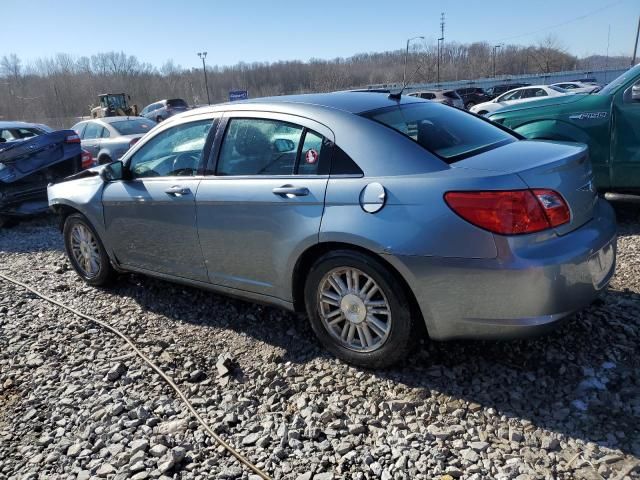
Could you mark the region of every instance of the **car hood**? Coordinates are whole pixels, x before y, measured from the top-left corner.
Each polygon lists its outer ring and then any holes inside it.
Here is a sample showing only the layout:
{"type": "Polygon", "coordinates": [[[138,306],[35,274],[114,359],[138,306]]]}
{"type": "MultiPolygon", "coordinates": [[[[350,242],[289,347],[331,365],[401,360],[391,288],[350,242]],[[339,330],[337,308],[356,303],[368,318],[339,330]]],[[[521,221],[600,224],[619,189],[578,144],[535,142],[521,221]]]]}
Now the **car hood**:
{"type": "MultiPolygon", "coordinates": [[[[493,113],[493,115],[526,110],[536,108],[569,104],[574,103],[583,99],[590,94],[578,93],[576,94],[572,94],[562,95],[525,102],[512,104],[501,108],[493,113]]],[[[491,118],[492,114],[487,117],[491,118]]]]}

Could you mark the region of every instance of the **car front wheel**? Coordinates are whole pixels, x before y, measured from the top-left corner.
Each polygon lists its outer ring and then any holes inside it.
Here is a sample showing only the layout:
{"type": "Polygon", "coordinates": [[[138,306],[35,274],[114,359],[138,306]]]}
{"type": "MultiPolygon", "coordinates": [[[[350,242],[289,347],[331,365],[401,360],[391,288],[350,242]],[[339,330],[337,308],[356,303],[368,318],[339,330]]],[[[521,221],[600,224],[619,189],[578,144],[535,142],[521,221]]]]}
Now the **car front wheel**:
{"type": "Polygon", "coordinates": [[[381,262],[373,257],[349,250],[329,253],[318,259],[310,270],[305,286],[305,301],[312,328],[323,345],[336,356],[350,363],[365,367],[374,368],[390,366],[404,358],[412,347],[415,329],[408,298],[399,281],[395,281],[395,275],[381,262]]]}
{"type": "Polygon", "coordinates": [[[103,286],[108,284],[113,278],[115,274],[107,254],[97,234],[86,218],[80,214],[73,214],[65,219],[63,231],[65,249],[72,266],[79,276],[87,283],[94,286],[103,286]]]}

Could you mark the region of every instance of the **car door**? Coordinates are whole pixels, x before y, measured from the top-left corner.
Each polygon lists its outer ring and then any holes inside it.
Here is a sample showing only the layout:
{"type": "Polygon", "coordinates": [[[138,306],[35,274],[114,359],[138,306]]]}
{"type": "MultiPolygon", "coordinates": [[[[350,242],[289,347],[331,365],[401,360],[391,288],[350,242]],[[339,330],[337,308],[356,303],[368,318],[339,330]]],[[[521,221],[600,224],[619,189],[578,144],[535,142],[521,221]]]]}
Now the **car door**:
{"type": "Polygon", "coordinates": [[[97,122],[91,121],[87,123],[81,136],[81,144],[83,148],[91,153],[94,158],[98,158],[98,154],[100,150],[101,133],[103,129],[102,125],[97,122]]]}
{"type": "Polygon", "coordinates": [[[624,88],[615,94],[613,101],[611,125],[611,144],[612,166],[611,171],[612,187],[619,189],[640,190],[640,80],[634,84],[624,88]]]}
{"type": "Polygon", "coordinates": [[[208,150],[206,141],[215,122],[210,118],[199,118],[161,130],[135,150],[125,161],[127,179],[106,184],[102,197],[107,241],[119,263],[128,267],[206,282],[207,275],[197,234],[195,198],[203,165],[204,152],[208,150]]]}
{"type": "Polygon", "coordinates": [[[215,153],[211,161],[210,171],[200,185],[196,198],[199,235],[210,281],[215,284],[235,289],[271,296],[290,301],[292,292],[283,285],[289,285],[292,264],[302,251],[317,242],[324,205],[325,192],[328,179],[329,146],[333,140],[333,133],[325,126],[312,120],[300,117],[259,112],[232,112],[227,114],[218,132],[215,153]]]}

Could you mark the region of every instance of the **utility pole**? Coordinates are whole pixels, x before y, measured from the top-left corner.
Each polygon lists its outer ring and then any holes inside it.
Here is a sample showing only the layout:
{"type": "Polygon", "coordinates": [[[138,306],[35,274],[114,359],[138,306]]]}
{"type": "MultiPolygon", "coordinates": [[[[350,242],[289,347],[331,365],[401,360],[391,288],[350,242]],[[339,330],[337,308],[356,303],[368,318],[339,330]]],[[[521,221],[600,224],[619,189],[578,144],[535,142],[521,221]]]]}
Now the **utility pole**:
{"type": "Polygon", "coordinates": [[[440,38],[438,38],[437,42],[437,84],[441,83],[440,82],[440,65],[441,51],[443,50],[444,42],[445,15],[442,11],[441,16],[440,26],[441,34],[440,38]]]}
{"type": "Polygon", "coordinates": [[[424,36],[418,36],[407,39],[406,43],[406,47],[404,59],[403,83],[403,88],[406,87],[406,76],[407,60],[409,48],[409,45],[412,40],[419,39],[423,39],[424,41],[424,36]]]}
{"type": "Polygon", "coordinates": [[[205,59],[207,55],[206,51],[202,52],[198,52],[197,54],[202,60],[204,76],[205,81],[205,85],[207,96],[208,105],[210,105],[210,98],[208,84],[206,67],[205,63],[205,59]]]}
{"type": "Polygon", "coordinates": [[[493,46],[493,56],[492,54],[493,60],[493,76],[495,79],[496,75],[496,62],[497,50],[503,46],[500,44],[493,46]]]}
{"type": "Polygon", "coordinates": [[[639,15],[638,22],[637,30],[636,34],[634,46],[632,60],[631,64],[632,68],[635,65],[636,59],[637,50],[638,46],[638,42],[640,34],[640,17],[639,15]]]}

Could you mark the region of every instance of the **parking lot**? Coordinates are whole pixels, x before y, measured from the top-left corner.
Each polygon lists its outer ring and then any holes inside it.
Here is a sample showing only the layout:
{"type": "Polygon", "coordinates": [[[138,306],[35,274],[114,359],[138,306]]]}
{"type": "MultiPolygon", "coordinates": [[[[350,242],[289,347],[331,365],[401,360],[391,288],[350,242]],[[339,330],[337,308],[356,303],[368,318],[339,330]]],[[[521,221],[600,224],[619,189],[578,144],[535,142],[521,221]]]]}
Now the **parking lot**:
{"type": "MultiPolygon", "coordinates": [[[[136,275],[122,275],[115,287],[105,290],[87,287],[70,268],[54,218],[46,216],[22,222],[17,227],[0,231],[0,271],[88,314],[118,326],[185,389],[195,407],[218,432],[273,478],[310,479],[346,478],[503,479],[563,479],[640,478],[640,362],[637,349],[640,338],[640,216],[635,205],[616,205],[619,227],[617,274],[602,299],[549,335],[528,341],[423,343],[403,366],[388,370],[367,371],[342,364],[319,347],[305,319],[282,311],[136,275]],[[221,356],[226,356],[230,374],[216,366],[221,356]]],[[[6,282],[0,280],[0,478],[251,478],[249,472],[215,446],[166,385],[127,350],[121,340],[6,282]]]]}

